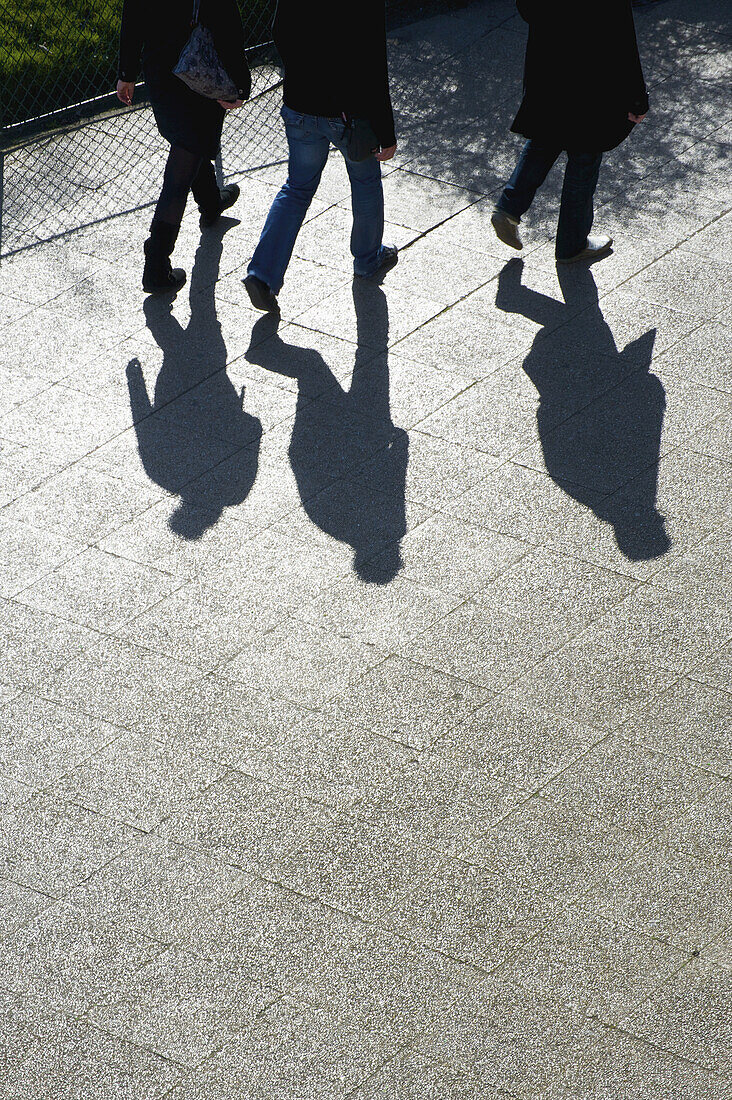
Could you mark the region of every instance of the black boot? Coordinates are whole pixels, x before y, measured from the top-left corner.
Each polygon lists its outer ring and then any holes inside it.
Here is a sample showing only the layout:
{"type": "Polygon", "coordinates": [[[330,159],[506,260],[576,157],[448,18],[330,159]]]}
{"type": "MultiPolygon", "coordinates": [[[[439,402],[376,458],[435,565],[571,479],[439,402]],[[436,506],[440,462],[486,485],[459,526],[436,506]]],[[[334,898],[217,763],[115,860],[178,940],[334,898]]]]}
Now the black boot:
{"type": "Polygon", "coordinates": [[[150,236],[144,243],[145,262],[142,281],[144,291],[148,293],[160,293],[180,290],[186,281],[185,271],[171,268],[170,258],[179,232],[179,227],[154,218],[150,228],[150,236]]]}
{"type": "Polygon", "coordinates": [[[240,189],[238,185],[234,184],[230,184],[218,190],[219,202],[209,207],[200,206],[201,212],[199,222],[200,228],[206,228],[212,226],[218,219],[222,213],[236,202],[240,194],[240,189]]]}

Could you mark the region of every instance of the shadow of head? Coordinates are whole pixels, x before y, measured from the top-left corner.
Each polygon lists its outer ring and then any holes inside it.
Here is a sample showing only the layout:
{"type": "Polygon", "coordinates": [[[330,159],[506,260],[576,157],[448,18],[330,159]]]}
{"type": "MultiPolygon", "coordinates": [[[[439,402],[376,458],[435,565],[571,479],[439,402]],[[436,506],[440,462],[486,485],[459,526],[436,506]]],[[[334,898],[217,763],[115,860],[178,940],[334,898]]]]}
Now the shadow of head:
{"type": "Polygon", "coordinates": [[[222,513],[198,508],[185,499],[179,499],[175,509],[168,519],[168,525],[171,531],[186,541],[199,541],[208,529],[214,526],[222,513]]]}
{"type": "Polygon", "coordinates": [[[389,584],[403,568],[403,562],[400,546],[398,542],[388,546],[376,556],[366,556],[356,548],[354,552],[354,570],[359,578],[366,584],[385,586],[389,584]]]}
{"type": "Polygon", "coordinates": [[[642,561],[651,560],[664,556],[669,550],[672,544],[665,527],[665,518],[654,506],[635,511],[625,510],[609,519],[613,526],[616,540],[619,549],[629,561],[642,561]]]}

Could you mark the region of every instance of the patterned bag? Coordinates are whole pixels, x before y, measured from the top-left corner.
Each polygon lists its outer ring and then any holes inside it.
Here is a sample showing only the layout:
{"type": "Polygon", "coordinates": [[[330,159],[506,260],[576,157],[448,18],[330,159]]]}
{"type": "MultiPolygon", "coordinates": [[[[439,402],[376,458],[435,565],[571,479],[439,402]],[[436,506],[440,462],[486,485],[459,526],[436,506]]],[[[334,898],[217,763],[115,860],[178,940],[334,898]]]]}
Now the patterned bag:
{"type": "Polygon", "coordinates": [[[200,0],[194,0],[191,34],[181,53],[173,72],[178,77],[193,91],[209,99],[233,101],[239,99],[238,90],[221,63],[211,32],[199,23],[200,0]]]}

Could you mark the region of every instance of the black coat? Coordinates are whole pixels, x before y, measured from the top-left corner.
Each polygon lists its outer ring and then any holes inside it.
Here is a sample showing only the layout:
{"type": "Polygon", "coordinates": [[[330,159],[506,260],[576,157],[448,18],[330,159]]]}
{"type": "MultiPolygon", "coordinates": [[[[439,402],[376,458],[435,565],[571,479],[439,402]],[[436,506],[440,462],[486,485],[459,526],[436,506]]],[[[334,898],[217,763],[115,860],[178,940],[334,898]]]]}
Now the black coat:
{"type": "Polygon", "coordinates": [[[600,152],[612,149],[627,137],[634,125],[628,118],[628,113],[643,114],[648,110],[648,99],[639,56],[630,0],[516,0],[519,13],[530,24],[525,62],[523,99],[511,131],[559,149],[600,152]]]}
{"type": "Polygon", "coordinates": [[[340,119],[342,114],[368,119],[382,148],[396,144],[393,114],[389,88],[384,0],[359,0],[351,9],[340,0],[278,0],[273,29],[275,42],[284,66],[283,100],[286,106],[301,113],[340,119]]]}
{"type": "MultiPolygon", "coordinates": [[[[171,72],[191,32],[192,0],[124,0],[120,39],[119,80],[135,81],[139,75],[141,59],[146,84],[158,128],[165,139],[174,145],[179,145],[211,160],[218,153],[225,111],[217,103],[193,92],[171,72]]],[[[247,98],[252,83],[245,55],[244,33],[236,0],[201,0],[200,21],[211,30],[222,64],[238,88],[241,99],[247,98]]]]}

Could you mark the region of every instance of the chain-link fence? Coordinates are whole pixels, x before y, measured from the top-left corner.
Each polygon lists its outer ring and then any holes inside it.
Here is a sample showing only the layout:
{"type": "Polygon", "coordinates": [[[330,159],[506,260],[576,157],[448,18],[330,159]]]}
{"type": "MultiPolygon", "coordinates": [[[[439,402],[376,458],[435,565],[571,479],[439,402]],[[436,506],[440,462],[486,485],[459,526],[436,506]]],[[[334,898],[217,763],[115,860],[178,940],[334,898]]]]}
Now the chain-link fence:
{"type": "MultiPolygon", "coordinates": [[[[134,107],[124,110],[114,95],[122,0],[0,0],[0,210],[0,256],[153,201],[168,149],[158,133],[142,87],[137,88],[134,107]]],[[[221,157],[225,173],[236,173],[283,157],[284,147],[277,110],[281,74],[270,38],[275,0],[240,0],[253,82],[251,99],[244,109],[226,120],[221,157]]]]}
{"type": "MultiPolygon", "coordinates": [[[[136,89],[134,106],[124,109],[114,94],[122,0],[0,0],[0,257],[97,221],[150,204],[155,200],[168,148],[158,133],[142,85],[136,89]]],[[[251,98],[242,109],[226,117],[222,145],[223,175],[234,175],[284,159],[287,148],[279,118],[281,74],[270,33],[276,0],[239,0],[253,82],[251,98]]],[[[386,0],[387,22],[391,28],[445,8],[466,6],[472,0],[386,0]]],[[[431,97],[436,93],[426,72],[424,94],[431,97]]]]}

